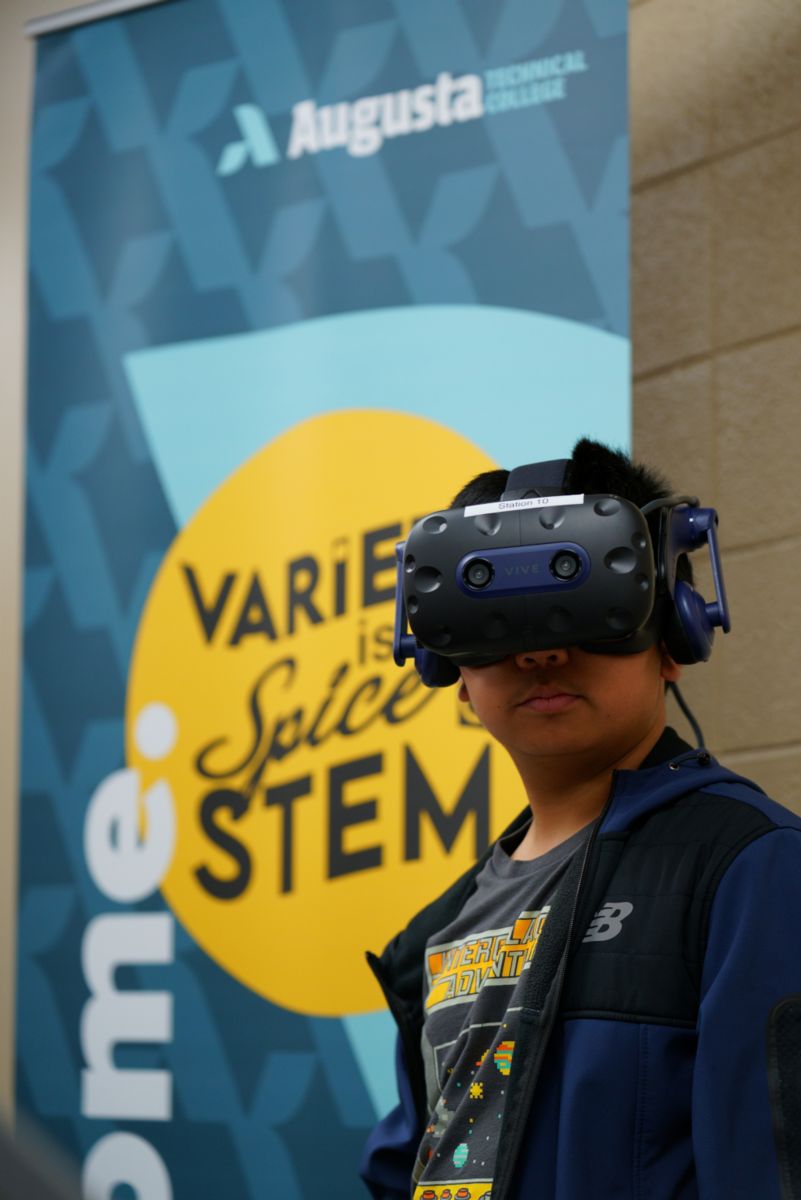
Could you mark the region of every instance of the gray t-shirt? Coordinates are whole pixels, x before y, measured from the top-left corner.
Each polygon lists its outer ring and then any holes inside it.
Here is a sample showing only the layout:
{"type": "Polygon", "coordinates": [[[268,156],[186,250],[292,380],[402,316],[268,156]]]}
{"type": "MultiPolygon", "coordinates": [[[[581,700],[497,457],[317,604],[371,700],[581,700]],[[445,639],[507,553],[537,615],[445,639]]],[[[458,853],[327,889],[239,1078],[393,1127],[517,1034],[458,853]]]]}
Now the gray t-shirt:
{"type": "Polygon", "coordinates": [[[477,879],[477,886],[456,919],[427,942],[425,967],[424,1024],[422,1047],[431,1117],[422,1140],[413,1177],[412,1200],[484,1200],[490,1196],[507,1081],[512,1068],[518,1016],[527,970],[536,968],[535,950],[568,862],[590,834],[589,825],[547,853],[531,861],[516,861],[509,856],[522,835],[516,834],[511,844],[498,844],[477,879]]]}

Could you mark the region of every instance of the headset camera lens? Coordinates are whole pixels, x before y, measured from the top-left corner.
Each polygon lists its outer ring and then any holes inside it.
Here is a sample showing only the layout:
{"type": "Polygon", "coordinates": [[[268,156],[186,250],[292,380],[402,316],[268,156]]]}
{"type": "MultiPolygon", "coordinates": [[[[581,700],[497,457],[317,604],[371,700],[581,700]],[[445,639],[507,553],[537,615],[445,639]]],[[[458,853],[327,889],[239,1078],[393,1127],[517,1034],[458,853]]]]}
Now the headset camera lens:
{"type": "Polygon", "coordinates": [[[488,561],[481,559],[474,559],[465,566],[463,573],[463,577],[468,586],[475,589],[482,589],[488,586],[493,577],[493,569],[491,565],[488,561]]]}
{"type": "Polygon", "coordinates": [[[550,568],[553,575],[558,579],[564,581],[568,581],[574,578],[581,571],[581,560],[573,551],[564,551],[555,555],[551,561],[550,568]]]}

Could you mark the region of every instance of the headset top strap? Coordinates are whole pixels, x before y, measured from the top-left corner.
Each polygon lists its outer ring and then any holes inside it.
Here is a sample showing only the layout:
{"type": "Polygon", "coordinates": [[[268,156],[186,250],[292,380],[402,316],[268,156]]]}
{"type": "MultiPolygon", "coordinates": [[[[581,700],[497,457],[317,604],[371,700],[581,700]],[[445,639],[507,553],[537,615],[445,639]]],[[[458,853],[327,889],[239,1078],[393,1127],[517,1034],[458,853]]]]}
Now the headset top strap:
{"type": "Polygon", "coordinates": [[[502,499],[520,499],[530,496],[549,496],[563,493],[566,472],[570,459],[560,459],[518,466],[510,472],[502,499]]]}

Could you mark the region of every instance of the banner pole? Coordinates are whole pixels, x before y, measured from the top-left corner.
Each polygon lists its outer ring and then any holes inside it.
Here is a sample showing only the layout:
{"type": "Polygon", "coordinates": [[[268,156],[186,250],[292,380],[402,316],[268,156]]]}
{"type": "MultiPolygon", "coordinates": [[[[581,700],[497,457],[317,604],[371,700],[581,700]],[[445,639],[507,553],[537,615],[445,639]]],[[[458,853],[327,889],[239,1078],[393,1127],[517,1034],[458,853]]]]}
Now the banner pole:
{"type": "Polygon", "coordinates": [[[166,2],[163,0],[94,0],[94,2],[83,4],[51,15],[35,18],[25,24],[25,32],[30,37],[36,37],[104,18],[119,15],[129,11],[166,2]]]}

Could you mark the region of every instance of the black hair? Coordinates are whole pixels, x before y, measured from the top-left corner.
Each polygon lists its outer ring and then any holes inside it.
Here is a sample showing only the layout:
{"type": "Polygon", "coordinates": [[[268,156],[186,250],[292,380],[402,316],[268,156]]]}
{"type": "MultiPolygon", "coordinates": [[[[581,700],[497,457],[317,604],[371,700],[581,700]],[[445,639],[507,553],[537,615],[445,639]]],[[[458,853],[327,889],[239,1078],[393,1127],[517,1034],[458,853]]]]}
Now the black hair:
{"type": "MultiPolygon", "coordinates": [[[[628,454],[587,438],[582,438],[576,443],[566,469],[563,486],[565,494],[577,493],[617,495],[641,507],[653,500],[670,495],[674,492],[664,475],[648,465],[633,461],[628,454]]],[[[501,468],[479,474],[468,482],[453,499],[450,508],[461,508],[473,504],[488,503],[499,500],[506,487],[509,472],[501,468]]],[[[687,555],[681,555],[677,564],[677,577],[692,584],[692,568],[687,555]]],[[[648,519],[651,532],[655,538],[658,525],[658,514],[654,513],[648,519]]]]}

